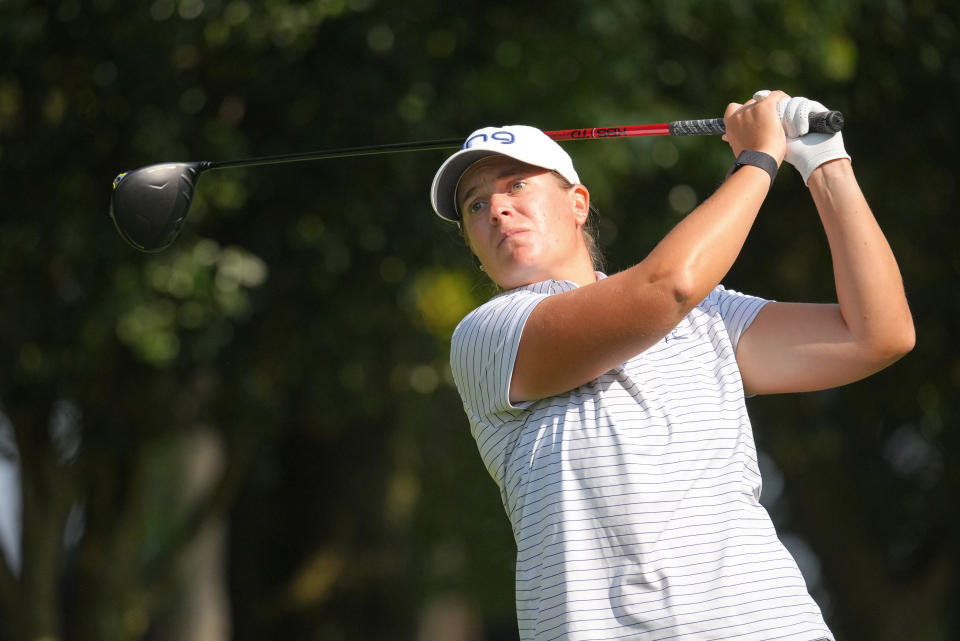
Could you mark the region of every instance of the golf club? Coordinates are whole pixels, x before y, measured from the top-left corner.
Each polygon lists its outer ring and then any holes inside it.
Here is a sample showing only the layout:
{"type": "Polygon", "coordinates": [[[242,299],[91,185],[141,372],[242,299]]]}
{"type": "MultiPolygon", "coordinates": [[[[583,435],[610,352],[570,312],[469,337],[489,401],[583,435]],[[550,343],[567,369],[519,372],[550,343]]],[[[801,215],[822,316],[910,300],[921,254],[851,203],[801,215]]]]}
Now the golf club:
{"type": "MultiPolygon", "coordinates": [[[[173,243],[181,231],[187,216],[199,175],[206,170],[222,169],[412,151],[447,149],[461,147],[464,137],[437,140],[376,145],[216,162],[204,161],[156,164],[120,174],[113,181],[110,215],[120,235],[128,244],[143,252],[159,252],[173,243]]],[[[725,132],[723,118],[697,119],[658,124],[573,129],[544,132],[555,141],[594,139],[615,137],[656,136],[721,135],[725,132]]],[[[842,113],[837,111],[810,113],[810,133],[834,133],[841,130],[844,122],[842,113]]]]}

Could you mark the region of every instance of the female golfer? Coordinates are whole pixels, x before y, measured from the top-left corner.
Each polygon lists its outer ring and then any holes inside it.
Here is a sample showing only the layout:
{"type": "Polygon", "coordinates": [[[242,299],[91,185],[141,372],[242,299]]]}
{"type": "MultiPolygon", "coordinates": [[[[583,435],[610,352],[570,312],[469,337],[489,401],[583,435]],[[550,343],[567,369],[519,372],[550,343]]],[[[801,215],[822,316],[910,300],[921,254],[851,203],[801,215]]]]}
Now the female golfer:
{"type": "Polygon", "coordinates": [[[591,238],[584,233],[590,210],[589,196],[565,151],[538,130],[520,125],[477,130],[439,169],[430,194],[438,215],[459,223],[468,246],[503,292],[468,315],[453,332],[451,367],[481,456],[500,490],[517,542],[516,595],[520,638],[543,640],[669,639],[812,640],[833,639],[791,556],[781,544],[759,499],[761,483],[744,395],[807,391],[843,385],[882,369],[913,348],[914,330],[896,261],[857,184],[840,134],[806,136],[806,113],[823,105],[779,92],[760,92],[744,105],[732,103],[725,109],[726,136],[737,161],[726,181],[635,266],[608,277],[594,270],[591,238]],[[724,289],[719,283],[737,257],[783,159],[800,171],[822,220],[832,254],[838,305],[771,302],[724,289]]]}

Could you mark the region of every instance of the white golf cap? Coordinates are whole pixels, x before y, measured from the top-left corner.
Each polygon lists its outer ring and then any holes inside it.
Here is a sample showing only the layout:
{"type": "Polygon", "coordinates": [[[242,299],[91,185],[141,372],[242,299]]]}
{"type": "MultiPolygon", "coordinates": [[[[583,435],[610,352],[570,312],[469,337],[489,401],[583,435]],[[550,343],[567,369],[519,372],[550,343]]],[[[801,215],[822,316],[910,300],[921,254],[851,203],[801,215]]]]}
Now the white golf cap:
{"type": "Polygon", "coordinates": [[[539,129],[522,124],[498,127],[487,127],[474,131],[466,140],[461,149],[449,157],[436,172],[431,189],[431,203],[436,213],[446,220],[458,222],[460,217],[456,200],[456,193],[461,177],[468,167],[483,158],[495,155],[507,156],[528,164],[557,172],[570,182],[577,185],[580,181],[570,157],[558,144],[539,129]]]}

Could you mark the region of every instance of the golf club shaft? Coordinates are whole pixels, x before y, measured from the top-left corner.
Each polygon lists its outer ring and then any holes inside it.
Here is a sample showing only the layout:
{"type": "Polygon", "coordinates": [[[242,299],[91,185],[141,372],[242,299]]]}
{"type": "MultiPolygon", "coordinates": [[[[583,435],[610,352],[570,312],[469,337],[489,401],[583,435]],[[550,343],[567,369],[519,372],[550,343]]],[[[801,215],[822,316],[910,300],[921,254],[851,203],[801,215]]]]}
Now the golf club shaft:
{"type": "MultiPolygon", "coordinates": [[[[461,147],[464,138],[450,138],[438,140],[387,144],[280,155],[225,161],[199,161],[198,171],[249,166],[258,166],[303,161],[414,151],[448,149],[461,147]]],[[[721,135],[726,132],[722,117],[709,119],[675,121],[669,123],[608,127],[571,129],[543,132],[555,141],[595,139],[612,137],[714,135],[721,135]]],[[[843,113],[836,111],[810,114],[810,132],[835,133],[843,128],[843,113]]]]}

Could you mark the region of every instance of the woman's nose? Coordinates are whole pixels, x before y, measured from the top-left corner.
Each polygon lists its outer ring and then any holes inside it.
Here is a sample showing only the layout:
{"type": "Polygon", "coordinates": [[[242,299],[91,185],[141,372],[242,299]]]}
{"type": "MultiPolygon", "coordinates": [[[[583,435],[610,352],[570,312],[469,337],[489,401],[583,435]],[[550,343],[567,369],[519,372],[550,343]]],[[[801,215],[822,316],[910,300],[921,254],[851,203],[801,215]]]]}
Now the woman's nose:
{"type": "Polygon", "coordinates": [[[503,216],[512,214],[512,207],[508,197],[506,194],[498,193],[490,195],[489,204],[489,213],[491,220],[498,219],[503,216]]]}

